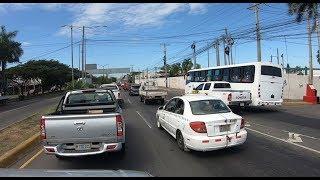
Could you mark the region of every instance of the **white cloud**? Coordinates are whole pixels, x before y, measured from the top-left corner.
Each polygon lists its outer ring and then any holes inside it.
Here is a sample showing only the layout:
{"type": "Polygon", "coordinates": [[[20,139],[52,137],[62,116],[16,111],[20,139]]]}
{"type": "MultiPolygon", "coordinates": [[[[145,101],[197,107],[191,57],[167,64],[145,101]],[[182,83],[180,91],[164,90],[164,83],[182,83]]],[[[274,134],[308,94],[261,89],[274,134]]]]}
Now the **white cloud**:
{"type": "Polygon", "coordinates": [[[207,4],[201,3],[189,3],[190,10],[189,13],[192,14],[203,14],[207,12],[207,4]]]}
{"type": "Polygon", "coordinates": [[[41,7],[46,10],[53,11],[54,11],[62,7],[64,5],[61,3],[43,3],[42,5],[41,3],[41,7]]]}

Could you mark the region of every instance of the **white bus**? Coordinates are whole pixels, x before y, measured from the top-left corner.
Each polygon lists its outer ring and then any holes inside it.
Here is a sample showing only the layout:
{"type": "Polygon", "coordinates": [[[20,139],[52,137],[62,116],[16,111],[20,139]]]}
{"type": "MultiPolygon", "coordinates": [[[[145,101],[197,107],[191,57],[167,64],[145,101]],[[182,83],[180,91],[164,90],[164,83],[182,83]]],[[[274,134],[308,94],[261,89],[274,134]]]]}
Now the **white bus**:
{"type": "Polygon", "coordinates": [[[283,100],[284,79],[283,74],[282,66],[270,63],[271,62],[256,62],[252,63],[245,63],[233,65],[229,65],[213,67],[189,70],[186,82],[185,93],[187,93],[191,91],[200,84],[204,82],[211,81],[226,81],[230,83],[232,89],[239,90],[250,90],[252,97],[252,102],[249,106],[278,106],[282,104],[283,100]]]}

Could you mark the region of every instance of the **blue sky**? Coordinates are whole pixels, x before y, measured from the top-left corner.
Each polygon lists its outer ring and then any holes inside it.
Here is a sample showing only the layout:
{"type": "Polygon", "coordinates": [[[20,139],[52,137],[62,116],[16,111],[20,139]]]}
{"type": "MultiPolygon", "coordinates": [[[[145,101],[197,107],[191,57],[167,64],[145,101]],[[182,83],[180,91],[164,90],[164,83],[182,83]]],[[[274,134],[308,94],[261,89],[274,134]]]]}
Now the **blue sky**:
{"type": "MultiPolygon", "coordinates": [[[[46,53],[68,46],[70,42],[70,29],[61,27],[65,25],[85,26],[89,27],[100,26],[86,29],[87,47],[87,63],[97,63],[99,67],[106,64],[110,67],[129,67],[133,65],[134,70],[152,69],[156,66],[162,66],[163,49],[160,44],[167,43],[168,63],[178,62],[185,56],[193,52],[189,45],[196,40],[196,48],[200,48],[223,34],[225,26],[233,37],[255,26],[255,13],[251,10],[247,9],[252,3],[230,3],[226,4],[220,3],[198,4],[199,3],[185,4],[181,3],[177,4],[172,3],[158,4],[149,3],[143,4],[113,4],[109,3],[103,4],[70,4],[48,3],[39,4],[25,3],[5,4],[1,3],[0,8],[1,25],[5,25],[8,31],[19,30],[17,40],[23,43],[24,53],[20,61],[25,62],[32,58],[43,59],[56,59],[69,65],[71,64],[70,47],[50,54],[46,53]]],[[[298,24],[294,23],[284,26],[269,27],[275,24],[285,22],[294,18],[287,15],[287,5],[279,3],[262,4],[260,15],[262,28],[268,28],[262,31],[262,47],[262,61],[269,61],[271,55],[276,56],[276,49],[279,48],[279,54],[284,54],[284,59],[286,64],[287,58],[283,34],[287,37],[288,62],[292,67],[297,65],[304,66],[308,63],[308,51],[306,29],[306,23],[298,24]]],[[[233,56],[236,63],[256,61],[256,48],[255,33],[253,32],[235,39],[235,48],[233,48],[233,56]]],[[[203,67],[207,67],[207,52],[197,56],[197,61],[203,67]]],[[[318,42],[314,33],[313,35],[313,44],[314,66],[320,68],[315,59],[318,42]]],[[[78,68],[79,52],[79,45],[75,43],[74,52],[74,66],[78,68]]],[[[210,65],[215,65],[215,50],[211,48],[209,52],[210,65]]],[[[81,31],[75,27],[74,34],[74,43],[80,40],[81,31]]],[[[222,50],[219,58],[223,60],[222,50]]],[[[274,63],[277,58],[273,58],[274,63]]]]}

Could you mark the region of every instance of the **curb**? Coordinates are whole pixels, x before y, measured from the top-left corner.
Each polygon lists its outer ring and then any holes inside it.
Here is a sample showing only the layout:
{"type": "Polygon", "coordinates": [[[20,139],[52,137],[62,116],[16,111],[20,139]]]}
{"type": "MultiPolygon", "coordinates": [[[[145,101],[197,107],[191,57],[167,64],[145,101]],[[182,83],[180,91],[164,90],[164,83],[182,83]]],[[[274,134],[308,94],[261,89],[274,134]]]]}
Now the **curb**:
{"type": "Polygon", "coordinates": [[[0,168],[5,168],[12,164],[14,162],[18,159],[19,155],[23,154],[29,148],[36,143],[38,143],[40,140],[40,133],[37,133],[28,139],[17,146],[10,150],[0,157],[0,168]]]}

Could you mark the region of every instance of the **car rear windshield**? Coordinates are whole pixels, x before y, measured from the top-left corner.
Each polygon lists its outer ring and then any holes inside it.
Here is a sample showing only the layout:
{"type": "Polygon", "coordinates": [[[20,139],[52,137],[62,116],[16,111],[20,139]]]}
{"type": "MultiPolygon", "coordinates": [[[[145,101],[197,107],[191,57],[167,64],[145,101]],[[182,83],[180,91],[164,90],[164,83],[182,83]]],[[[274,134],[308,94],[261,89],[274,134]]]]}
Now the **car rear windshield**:
{"type": "Polygon", "coordinates": [[[210,114],[225,113],[230,112],[230,110],[224,102],[220,100],[201,100],[197,101],[192,101],[190,102],[191,110],[193,115],[205,115],[210,114]]]}
{"type": "Polygon", "coordinates": [[[67,98],[66,104],[64,104],[68,107],[77,106],[86,106],[91,105],[89,106],[96,105],[111,105],[115,104],[115,103],[111,94],[107,92],[91,92],[89,93],[82,93],[70,94],[67,98]]]}
{"type": "Polygon", "coordinates": [[[281,70],[280,68],[271,66],[261,66],[261,75],[265,75],[272,76],[282,77],[281,70]]]}
{"type": "Polygon", "coordinates": [[[215,83],[214,86],[214,88],[231,88],[229,83],[215,83]]]}

